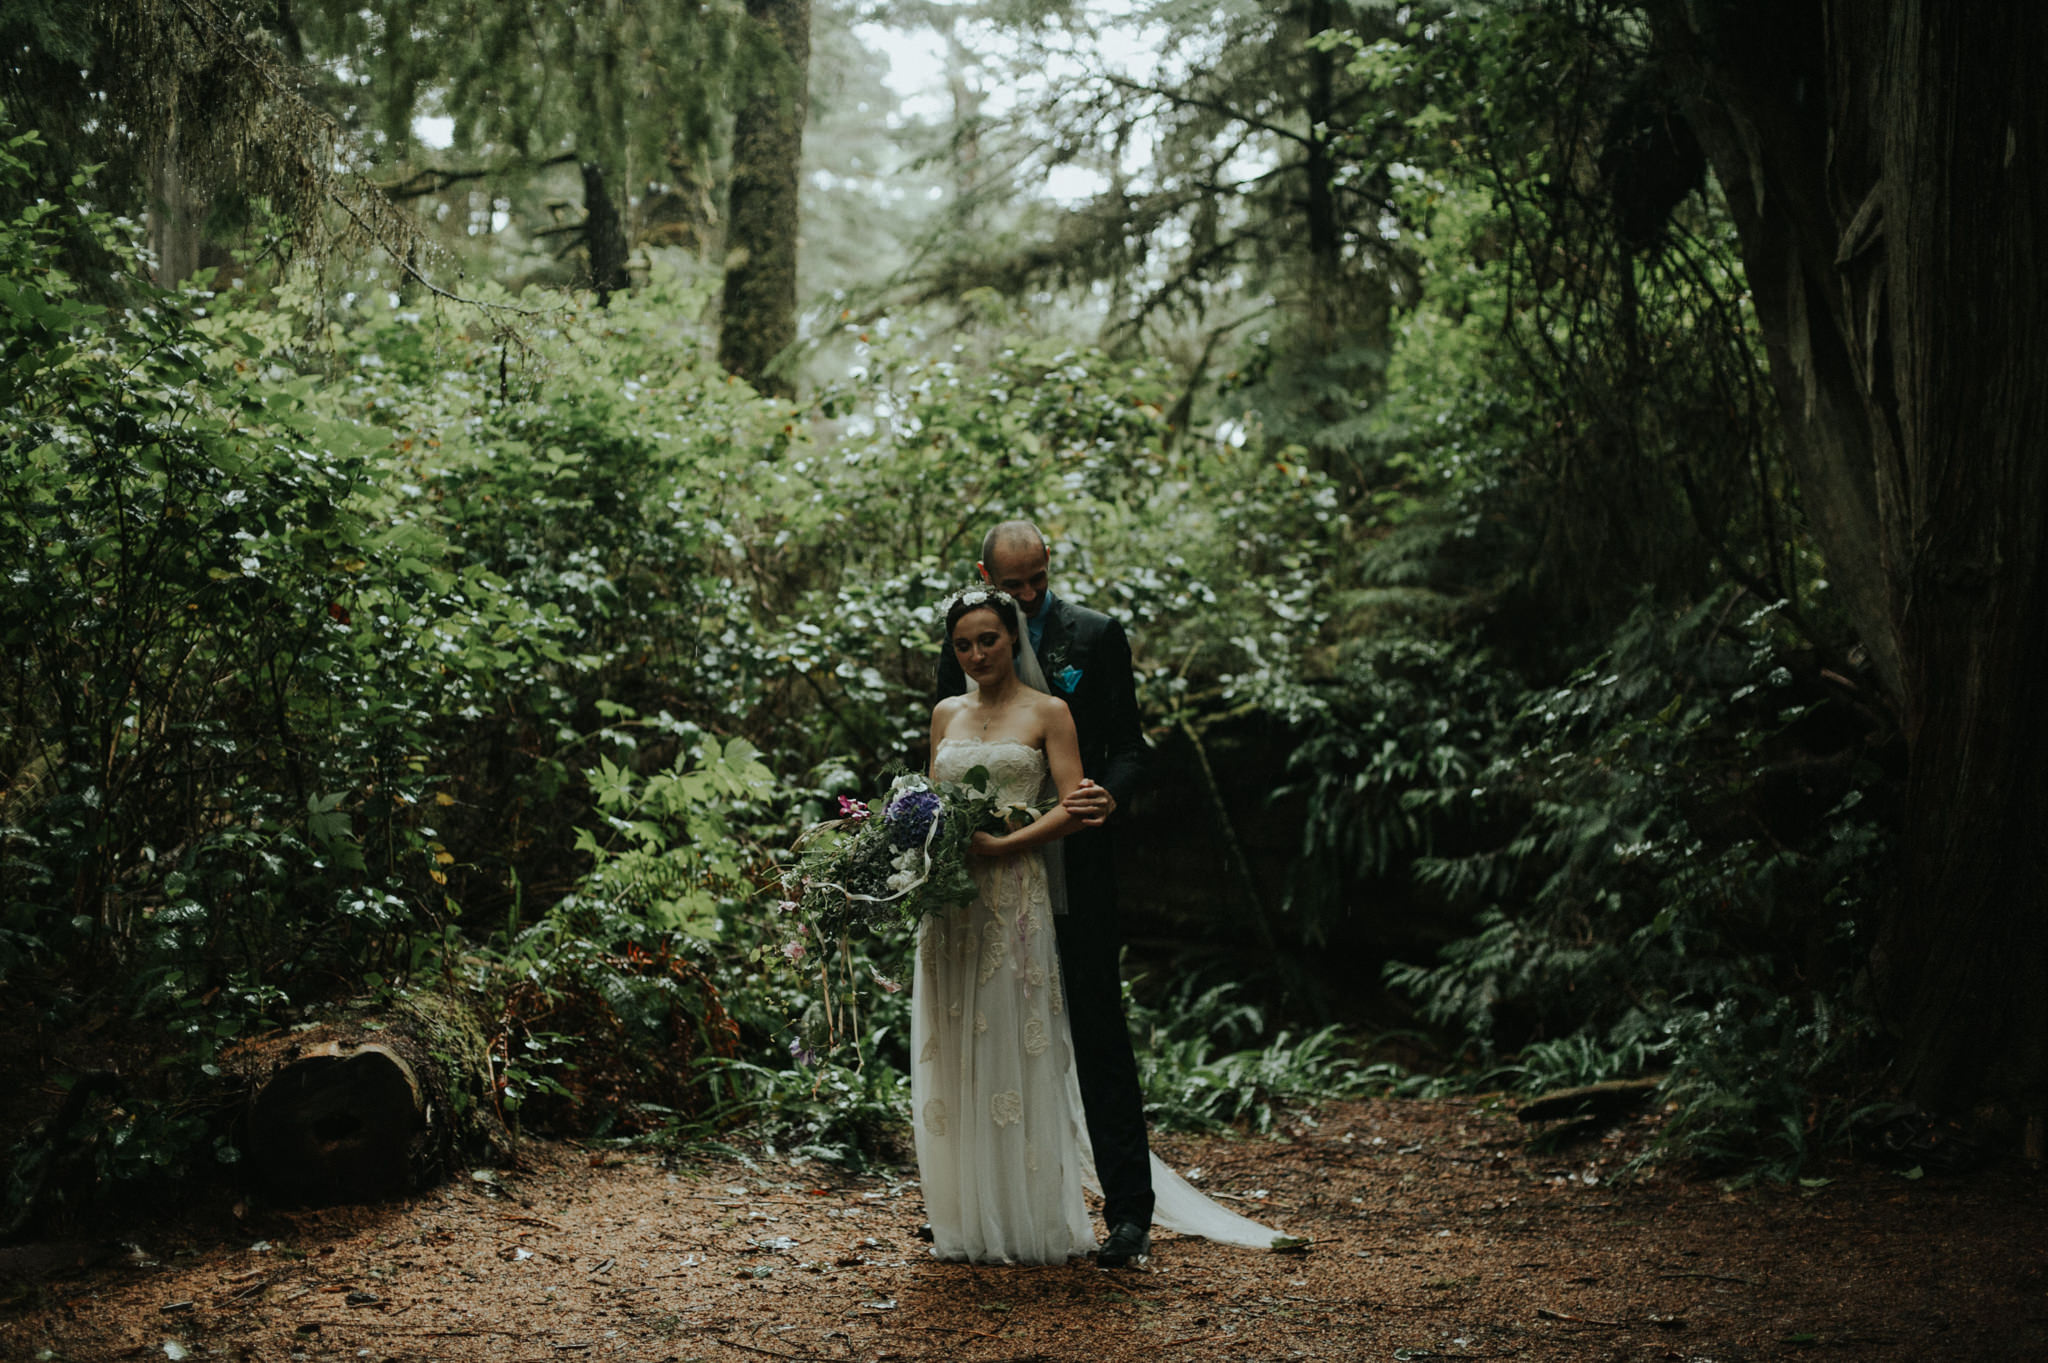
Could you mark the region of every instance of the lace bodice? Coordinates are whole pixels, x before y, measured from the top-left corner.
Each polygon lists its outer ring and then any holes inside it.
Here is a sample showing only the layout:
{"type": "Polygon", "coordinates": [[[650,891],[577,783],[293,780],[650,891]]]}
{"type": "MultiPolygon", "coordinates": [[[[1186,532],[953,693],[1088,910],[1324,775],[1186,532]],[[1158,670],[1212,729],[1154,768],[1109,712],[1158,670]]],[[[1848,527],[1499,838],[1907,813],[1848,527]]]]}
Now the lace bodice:
{"type": "Polygon", "coordinates": [[[1036,804],[1048,770],[1044,750],[1013,740],[987,740],[976,738],[942,737],[933,764],[934,775],[940,780],[957,781],[977,765],[989,771],[991,793],[1001,804],[1036,804]]]}

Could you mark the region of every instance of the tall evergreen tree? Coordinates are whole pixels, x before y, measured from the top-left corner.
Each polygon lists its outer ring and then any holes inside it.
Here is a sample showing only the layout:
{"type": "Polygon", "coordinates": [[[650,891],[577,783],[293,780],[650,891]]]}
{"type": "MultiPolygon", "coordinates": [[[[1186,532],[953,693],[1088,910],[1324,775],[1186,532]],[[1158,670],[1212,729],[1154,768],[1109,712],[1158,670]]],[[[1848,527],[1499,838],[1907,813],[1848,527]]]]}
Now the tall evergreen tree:
{"type": "Polygon", "coordinates": [[[1992,1098],[2027,1117],[2037,1141],[2048,1118],[2048,864],[2039,851],[2048,816],[2048,723],[2031,688],[2048,667],[2048,338],[2039,319],[2048,285],[2040,255],[2048,208],[2048,94],[2038,70],[2048,46],[2048,10],[2038,5],[1947,5],[1918,0],[1770,5],[1646,5],[1693,124],[1729,194],[1811,518],[1910,746],[1903,876],[1875,965],[1906,1046],[1906,1082],[1921,1100],[1951,1110],[1992,1098]]]}
{"type": "Polygon", "coordinates": [[[652,0],[492,0],[315,0],[295,11],[307,47],[360,73],[359,116],[390,161],[405,161],[417,151],[413,130],[418,115],[439,112],[452,120],[452,151],[485,163],[486,178],[524,177],[548,165],[574,163],[578,169],[585,213],[562,233],[584,249],[584,282],[604,296],[626,285],[634,199],[650,186],[702,180],[723,143],[728,81],[749,62],[737,0],[681,5],[652,0]]]}
{"type": "MultiPolygon", "coordinates": [[[[2048,346],[2037,323],[2044,271],[2036,259],[2048,162],[2048,100],[2032,71],[2048,44],[2048,12],[2032,6],[1946,6],[1899,0],[1851,6],[1647,0],[1531,0],[1493,11],[1534,46],[1501,59],[1517,80],[1555,83],[1557,119],[1529,130],[1549,151],[1506,140],[1488,150],[1503,167],[1501,199],[1539,224],[1521,244],[1512,317],[1526,313],[1533,368],[1555,383],[1573,366],[1614,374],[1613,392],[1653,372],[1638,364],[1637,283],[1673,209],[1710,164],[1738,243],[1745,297],[1724,315],[1703,307],[1684,325],[1746,344],[1748,308],[1768,361],[1768,393],[1796,489],[1764,493],[1802,518],[1825,557],[1827,594],[1856,637],[1833,682],[1867,713],[1892,717],[1908,754],[1898,873],[1869,961],[1875,996],[1902,1046],[1901,1081],[1913,1098],[1940,1111],[1996,1105],[2048,1141],[2048,923],[2048,867],[2033,850],[2048,814],[2048,726],[2032,703],[2031,680],[2047,664],[2048,522],[2048,346]],[[1606,240],[1567,219],[1595,200],[1607,201],[1606,240]],[[1573,161],[1553,148],[1585,142],[1599,153],[1573,161]],[[1611,354],[1588,354],[1587,338],[1612,341],[1611,354]]],[[[1735,453],[1701,423],[1679,427],[1681,455],[1735,453]]],[[[1609,460],[1616,500],[1640,485],[1627,459],[1609,460]]],[[[1779,599],[1778,581],[1754,580],[1763,600],[1779,599]]],[[[1685,354],[1686,336],[1675,332],[1658,349],[1685,354]]],[[[1741,553],[1716,552],[1740,574],[1741,553]]],[[[1643,448],[1624,438],[1609,456],[1643,448]]]]}
{"type": "Polygon", "coordinates": [[[1389,98],[1357,78],[1327,40],[1337,29],[1377,33],[1390,21],[1380,4],[1295,0],[1269,6],[1152,3],[1114,20],[1121,33],[1141,32],[1148,41],[1136,63],[1112,61],[1089,6],[1058,0],[990,5],[1024,45],[1013,80],[1042,88],[1002,127],[970,128],[983,150],[978,191],[964,192],[912,282],[923,296],[956,296],[976,286],[1023,294],[1047,288],[1105,288],[1111,334],[1160,340],[1190,326],[1210,339],[1194,348],[1199,372],[1227,339],[1254,338],[1254,366],[1263,379],[1269,415],[1305,411],[1307,423],[1291,433],[1340,463],[1362,398],[1373,392],[1406,262],[1391,233],[1387,173],[1406,128],[1385,116],[1389,98]],[[989,228],[990,206],[1036,187],[1060,167],[1093,171],[1104,187],[1083,203],[1027,218],[1007,234],[989,228]]]}
{"type": "Polygon", "coordinates": [[[345,128],[302,94],[294,51],[279,26],[281,0],[75,0],[10,0],[0,10],[0,97],[13,121],[42,133],[45,185],[61,185],[95,165],[91,194],[103,206],[146,218],[162,282],[178,282],[199,270],[207,220],[230,224],[254,201],[261,200],[289,226],[296,245],[318,250],[330,234],[325,210],[340,207],[344,221],[402,252],[412,236],[405,220],[350,172],[359,162],[345,128]]]}
{"type": "Polygon", "coordinates": [[[799,186],[810,52],[810,0],[747,0],[747,15],[777,59],[759,69],[735,116],[719,360],[730,371],[770,391],[792,393],[793,380],[774,363],[796,340],[796,280],[799,233],[799,186]]]}

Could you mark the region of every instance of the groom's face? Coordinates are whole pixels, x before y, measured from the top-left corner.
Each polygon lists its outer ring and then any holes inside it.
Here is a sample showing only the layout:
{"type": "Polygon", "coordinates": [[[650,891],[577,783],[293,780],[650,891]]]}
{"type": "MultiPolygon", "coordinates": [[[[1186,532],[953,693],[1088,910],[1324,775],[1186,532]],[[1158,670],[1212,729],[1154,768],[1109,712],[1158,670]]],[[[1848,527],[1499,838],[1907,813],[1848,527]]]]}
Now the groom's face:
{"type": "Polygon", "coordinates": [[[1043,544],[1023,542],[998,545],[987,562],[980,565],[984,579],[1012,596],[1026,615],[1034,617],[1043,609],[1048,583],[1049,553],[1043,544]]]}

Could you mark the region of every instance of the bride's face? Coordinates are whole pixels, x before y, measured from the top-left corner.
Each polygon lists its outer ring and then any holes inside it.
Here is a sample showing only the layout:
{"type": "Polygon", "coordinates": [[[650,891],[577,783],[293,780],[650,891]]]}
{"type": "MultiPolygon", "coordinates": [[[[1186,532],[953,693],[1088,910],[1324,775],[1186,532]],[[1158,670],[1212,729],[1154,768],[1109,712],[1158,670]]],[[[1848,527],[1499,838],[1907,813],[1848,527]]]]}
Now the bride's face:
{"type": "Polygon", "coordinates": [[[966,612],[955,623],[950,642],[964,673],[979,685],[986,685],[1013,671],[1013,656],[1016,640],[993,609],[977,609],[966,612]]]}

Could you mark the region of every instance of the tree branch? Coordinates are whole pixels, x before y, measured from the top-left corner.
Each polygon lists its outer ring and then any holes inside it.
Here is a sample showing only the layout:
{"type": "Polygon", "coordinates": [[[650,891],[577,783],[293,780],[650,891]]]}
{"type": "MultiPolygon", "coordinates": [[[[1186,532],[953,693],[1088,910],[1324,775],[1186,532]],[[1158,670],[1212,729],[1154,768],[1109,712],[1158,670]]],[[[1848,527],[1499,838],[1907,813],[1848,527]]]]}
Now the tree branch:
{"type": "Polygon", "coordinates": [[[389,184],[372,185],[379,193],[393,200],[411,199],[439,193],[460,183],[484,178],[492,172],[487,167],[457,171],[430,168],[419,171],[406,179],[389,184]]]}
{"type": "MultiPolygon", "coordinates": [[[[374,186],[353,176],[341,181],[325,164],[317,164],[295,147],[293,155],[308,183],[337,208],[408,277],[441,299],[485,310],[509,312],[524,316],[542,315],[542,311],[461,296],[429,280],[412,261],[423,234],[393,203],[377,194],[374,186]],[[373,218],[401,219],[400,235],[411,239],[402,250],[366,219],[373,218]],[[343,184],[366,185],[370,200],[359,204],[343,192],[343,184]]],[[[178,0],[188,22],[211,31],[207,35],[228,51],[277,97],[322,130],[330,140],[329,162],[335,146],[347,140],[346,133],[332,116],[310,103],[281,80],[273,64],[255,55],[231,28],[229,18],[216,0],[202,0],[211,14],[203,13],[197,0],[178,0]]]]}
{"type": "Polygon", "coordinates": [[[1309,145],[1309,137],[1237,110],[1219,101],[1206,99],[1142,83],[1114,74],[1107,74],[1102,77],[1107,83],[1128,93],[1153,96],[1183,107],[1201,108],[1247,126],[1254,127],[1303,146],[1309,145]]]}

